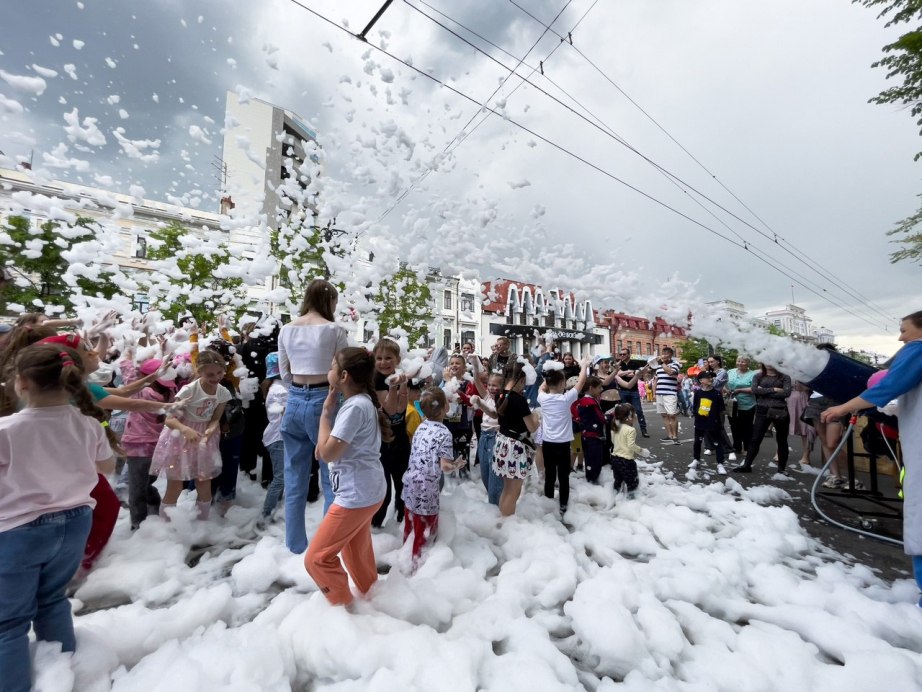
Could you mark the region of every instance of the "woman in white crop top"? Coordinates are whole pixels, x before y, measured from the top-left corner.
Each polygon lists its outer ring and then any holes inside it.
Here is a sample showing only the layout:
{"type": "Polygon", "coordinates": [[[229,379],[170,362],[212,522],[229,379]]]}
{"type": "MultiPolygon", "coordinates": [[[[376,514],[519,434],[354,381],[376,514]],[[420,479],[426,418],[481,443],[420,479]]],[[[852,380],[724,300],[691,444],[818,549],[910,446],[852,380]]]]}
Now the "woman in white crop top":
{"type": "MultiPolygon", "coordinates": [[[[279,365],[281,378],[290,391],[281,426],[281,433],[284,444],[286,539],[286,545],[293,553],[300,554],[308,548],[305,524],[305,508],[315,446],[318,438],[320,417],[328,389],[327,374],[335,354],[349,344],[345,328],[335,323],[334,314],[338,298],[337,290],[330,282],[316,278],[307,287],[301,307],[301,316],[282,327],[278,341],[279,365]]],[[[334,499],[326,464],[319,464],[320,482],[324,496],[324,514],[334,499]]]]}

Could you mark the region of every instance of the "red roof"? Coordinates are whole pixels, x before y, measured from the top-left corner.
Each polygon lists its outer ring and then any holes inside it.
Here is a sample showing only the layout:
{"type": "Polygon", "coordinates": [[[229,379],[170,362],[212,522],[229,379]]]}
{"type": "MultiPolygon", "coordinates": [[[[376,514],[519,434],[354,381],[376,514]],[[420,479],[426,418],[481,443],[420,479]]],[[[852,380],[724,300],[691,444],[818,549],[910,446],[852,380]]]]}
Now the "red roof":
{"type": "MultiPolygon", "coordinates": [[[[508,295],[511,287],[516,287],[520,297],[524,288],[528,288],[533,300],[537,290],[541,290],[547,301],[550,294],[537,285],[521,281],[506,279],[499,279],[494,282],[487,281],[482,284],[482,292],[485,297],[482,307],[483,312],[504,313],[508,302],[508,295]]],[[[569,297],[575,305],[575,294],[570,292],[569,297]]]]}

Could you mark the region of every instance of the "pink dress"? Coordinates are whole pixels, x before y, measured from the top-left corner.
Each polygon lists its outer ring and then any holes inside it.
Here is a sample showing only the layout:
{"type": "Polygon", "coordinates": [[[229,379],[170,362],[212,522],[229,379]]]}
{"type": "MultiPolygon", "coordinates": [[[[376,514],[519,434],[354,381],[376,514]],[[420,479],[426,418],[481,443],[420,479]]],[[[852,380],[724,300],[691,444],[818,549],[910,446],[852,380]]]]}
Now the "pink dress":
{"type": "MultiPolygon", "coordinates": [[[[222,463],[219,447],[220,433],[216,432],[202,443],[188,443],[179,431],[164,427],[154,450],[150,474],[163,475],[169,480],[208,480],[216,477],[221,473],[222,463]]],[[[208,395],[202,388],[199,380],[195,380],[181,389],[174,400],[184,405],[172,415],[185,425],[202,434],[207,428],[216,409],[231,399],[233,395],[224,387],[218,384],[215,395],[208,395]]]]}

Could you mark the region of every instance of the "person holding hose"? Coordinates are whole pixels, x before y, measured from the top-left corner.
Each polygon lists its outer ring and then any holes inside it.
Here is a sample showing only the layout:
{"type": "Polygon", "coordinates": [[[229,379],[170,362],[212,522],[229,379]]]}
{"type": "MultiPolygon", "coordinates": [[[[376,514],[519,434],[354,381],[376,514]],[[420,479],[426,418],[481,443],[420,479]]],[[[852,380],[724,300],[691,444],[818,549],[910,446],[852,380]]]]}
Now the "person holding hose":
{"type": "MultiPolygon", "coordinates": [[[[904,484],[903,534],[904,550],[911,557],[916,581],[922,590],[922,310],[908,315],[901,320],[899,340],[906,343],[894,357],[886,377],[860,395],[838,406],[832,407],[822,412],[821,419],[825,422],[869,408],[886,406],[893,398],[898,398],[899,431],[906,474],[904,484]]],[[[922,598],[918,605],[922,608],[922,598]]]]}

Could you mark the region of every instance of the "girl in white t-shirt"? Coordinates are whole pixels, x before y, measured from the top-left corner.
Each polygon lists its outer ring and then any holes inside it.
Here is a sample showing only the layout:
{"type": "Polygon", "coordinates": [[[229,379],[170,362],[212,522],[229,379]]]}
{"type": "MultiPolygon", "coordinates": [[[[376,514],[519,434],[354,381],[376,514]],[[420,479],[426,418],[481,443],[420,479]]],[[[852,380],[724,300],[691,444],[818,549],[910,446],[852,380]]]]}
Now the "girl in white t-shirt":
{"type": "Polygon", "coordinates": [[[208,519],[212,497],[211,480],[220,474],[222,465],[219,443],[219,431],[225,405],[233,396],[220,382],[225,375],[226,363],[219,353],[209,350],[199,352],[196,365],[197,378],[182,388],[176,395],[174,411],[166,420],[152,458],[151,473],[165,475],[168,485],[161,504],[161,516],[169,518],[167,510],[175,507],[185,481],[196,480],[198,519],[208,519]]]}
{"type": "Polygon", "coordinates": [[[555,480],[559,487],[559,498],[561,515],[566,511],[569,497],[570,450],[574,436],[571,409],[585,383],[590,359],[586,357],[581,361],[578,379],[574,387],[567,389],[563,368],[557,361],[545,361],[543,369],[544,381],[539,389],[537,400],[542,412],[542,446],[545,470],[544,485],[544,496],[553,499],[555,486],[555,480]]]}
{"type": "Polygon", "coordinates": [[[3,689],[29,690],[31,686],[29,631],[33,626],[37,639],[60,642],[64,652],[74,651],[76,645],[70,605],[64,590],[78,569],[91,527],[91,511],[96,502],[90,496],[97,483],[97,473],[111,473],[114,469],[113,455],[102,425],[90,416],[102,416],[86,389],[80,356],[73,349],[57,344],[28,346],[19,353],[15,362],[15,391],[25,408],[0,420],[0,605],[0,673],[3,689]]]}
{"type": "Polygon", "coordinates": [[[377,570],[372,543],[371,520],[385,498],[387,483],[380,459],[381,442],[393,440],[390,422],[378,402],[373,381],[375,359],[365,348],[347,347],[337,353],[328,374],[329,392],[323,404],[320,418],[317,457],[328,466],[334,501],[321,522],[305,556],[305,567],[320,590],[332,604],[349,604],[353,599],[342,563],[361,593],[366,593],[377,580],[377,570]],[[337,403],[340,393],[345,401],[337,412],[337,403]]]}

